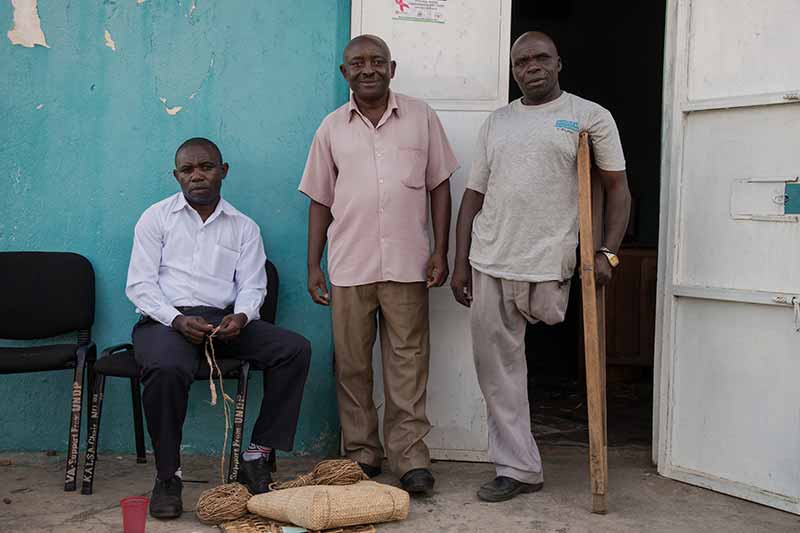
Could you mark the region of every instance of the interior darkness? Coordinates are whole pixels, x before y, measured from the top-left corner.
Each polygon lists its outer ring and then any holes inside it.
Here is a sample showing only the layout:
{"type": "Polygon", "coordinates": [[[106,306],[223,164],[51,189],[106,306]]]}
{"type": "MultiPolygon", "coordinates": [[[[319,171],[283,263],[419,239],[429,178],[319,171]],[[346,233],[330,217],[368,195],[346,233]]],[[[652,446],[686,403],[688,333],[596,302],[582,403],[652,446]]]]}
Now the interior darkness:
{"type": "MultiPolygon", "coordinates": [[[[627,170],[633,201],[630,225],[623,246],[655,257],[658,234],[659,183],[665,0],[604,2],[526,0],[513,2],[512,21],[512,42],[525,31],[540,30],[552,36],[558,46],[563,65],[560,80],[562,89],[598,103],[611,111],[619,128],[627,163],[627,170]]],[[[538,441],[581,445],[588,441],[581,328],[580,283],[573,285],[566,322],[556,326],[530,325],[526,337],[529,373],[529,392],[534,430],[538,441]]],[[[652,349],[650,353],[628,359],[609,356],[607,369],[608,435],[610,445],[650,445],[652,416],[652,349]]],[[[615,339],[626,335],[627,324],[620,322],[631,319],[629,300],[639,300],[637,294],[652,287],[626,275],[624,279],[616,279],[615,301],[607,311],[616,316],[615,339]]],[[[522,97],[512,75],[510,82],[510,100],[522,97]]],[[[635,304],[637,314],[646,312],[635,304]]]]}

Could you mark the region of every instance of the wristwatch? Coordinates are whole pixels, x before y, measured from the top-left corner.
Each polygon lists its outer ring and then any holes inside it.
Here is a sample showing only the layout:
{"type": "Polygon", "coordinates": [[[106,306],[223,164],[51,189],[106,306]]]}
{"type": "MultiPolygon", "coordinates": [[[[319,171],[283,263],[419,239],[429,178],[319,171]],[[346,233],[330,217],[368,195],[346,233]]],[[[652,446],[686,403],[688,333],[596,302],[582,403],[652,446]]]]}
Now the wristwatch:
{"type": "Polygon", "coordinates": [[[598,251],[598,253],[602,253],[607,259],[609,263],[612,268],[619,266],[620,261],[617,255],[608,248],[606,247],[601,247],[598,251]]]}

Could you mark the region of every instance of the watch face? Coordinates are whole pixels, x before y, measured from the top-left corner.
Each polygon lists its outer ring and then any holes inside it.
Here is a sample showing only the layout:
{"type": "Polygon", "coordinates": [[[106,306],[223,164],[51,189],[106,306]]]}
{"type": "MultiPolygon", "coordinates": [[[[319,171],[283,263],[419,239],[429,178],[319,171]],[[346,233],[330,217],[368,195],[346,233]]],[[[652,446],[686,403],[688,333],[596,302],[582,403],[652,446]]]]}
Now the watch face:
{"type": "Polygon", "coordinates": [[[613,254],[606,254],[607,259],[608,258],[609,262],[612,267],[616,267],[618,266],[620,261],[619,260],[617,256],[613,254]]]}

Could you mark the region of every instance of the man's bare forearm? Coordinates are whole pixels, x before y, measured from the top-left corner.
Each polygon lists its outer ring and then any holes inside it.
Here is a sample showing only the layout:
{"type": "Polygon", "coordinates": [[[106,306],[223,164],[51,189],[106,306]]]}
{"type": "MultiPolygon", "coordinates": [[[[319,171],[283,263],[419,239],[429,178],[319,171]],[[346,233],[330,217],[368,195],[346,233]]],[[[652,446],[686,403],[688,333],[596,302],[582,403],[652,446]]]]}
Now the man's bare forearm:
{"type": "Polygon", "coordinates": [[[631,204],[631,198],[625,171],[607,171],[599,170],[605,194],[604,233],[603,245],[616,253],[619,249],[627,228],[631,204]]]}
{"type": "Polygon", "coordinates": [[[451,216],[452,205],[449,182],[450,179],[446,180],[430,192],[431,202],[432,223],[434,236],[434,253],[446,256],[449,250],[449,239],[451,216]]]}
{"type": "Polygon", "coordinates": [[[471,244],[471,238],[473,222],[476,215],[481,211],[484,199],[484,195],[472,189],[467,188],[464,193],[459,210],[456,231],[456,257],[455,255],[456,266],[467,264],[469,260],[469,255],[471,244]]]}
{"type": "Polygon", "coordinates": [[[313,200],[310,202],[309,213],[308,236],[308,251],[307,260],[309,269],[314,267],[319,268],[327,239],[327,231],[332,221],[332,216],[330,208],[313,200]]]}

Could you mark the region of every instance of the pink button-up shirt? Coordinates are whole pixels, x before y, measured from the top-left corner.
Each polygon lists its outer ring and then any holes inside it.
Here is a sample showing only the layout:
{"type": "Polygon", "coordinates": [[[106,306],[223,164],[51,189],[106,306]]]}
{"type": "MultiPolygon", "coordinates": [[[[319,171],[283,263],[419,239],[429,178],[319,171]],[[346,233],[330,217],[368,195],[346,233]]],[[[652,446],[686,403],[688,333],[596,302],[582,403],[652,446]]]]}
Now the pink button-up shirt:
{"type": "Polygon", "coordinates": [[[387,109],[376,128],[359,110],[353,98],[324,119],[313,140],[299,190],[317,202],[331,208],[333,219],[328,231],[328,269],[332,285],[355,286],[383,281],[416,282],[426,280],[426,266],[431,250],[428,233],[428,193],[449,178],[458,165],[437,115],[424,101],[390,91],[387,109]]]}

